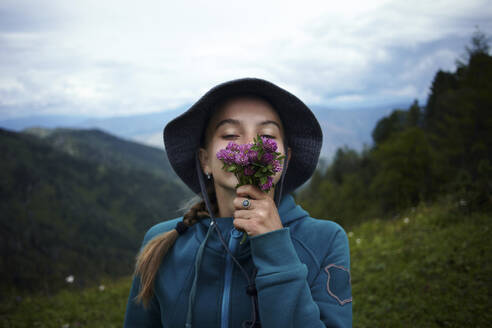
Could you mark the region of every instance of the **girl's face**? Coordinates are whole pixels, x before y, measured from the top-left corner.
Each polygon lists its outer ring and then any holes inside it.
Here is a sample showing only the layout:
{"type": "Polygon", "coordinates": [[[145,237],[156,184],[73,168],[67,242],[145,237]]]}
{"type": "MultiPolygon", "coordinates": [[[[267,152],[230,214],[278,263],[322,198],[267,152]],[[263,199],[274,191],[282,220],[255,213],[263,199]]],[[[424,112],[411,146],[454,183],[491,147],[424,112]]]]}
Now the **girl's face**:
{"type": "MultiPolygon", "coordinates": [[[[284,155],[285,153],[283,142],[284,134],[283,126],[279,117],[275,110],[265,101],[255,98],[242,97],[227,101],[224,105],[217,109],[210,120],[205,133],[205,148],[200,148],[200,160],[202,167],[204,173],[210,173],[213,177],[216,190],[219,188],[234,190],[238,182],[234,173],[223,170],[223,164],[221,160],[217,159],[216,154],[219,150],[224,148],[232,141],[238,144],[252,143],[257,134],[274,139],[278,146],[277,151],[284,155]]],[[[275,186],[280,179],[281,172],[277,172],[273,180],[275,186]]],[[[290,147],[288,153],[288,159],[290,159],[290,147]]],[[[271,192],[272,198],[274,189],[272,187],[271,192]]]]}

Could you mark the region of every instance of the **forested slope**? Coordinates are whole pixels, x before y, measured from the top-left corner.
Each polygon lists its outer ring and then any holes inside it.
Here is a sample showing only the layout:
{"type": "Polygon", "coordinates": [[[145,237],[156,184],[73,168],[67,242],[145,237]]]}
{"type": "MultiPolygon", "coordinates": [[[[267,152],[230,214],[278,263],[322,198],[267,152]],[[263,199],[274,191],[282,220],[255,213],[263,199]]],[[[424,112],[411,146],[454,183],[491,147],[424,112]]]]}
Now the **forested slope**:
{"type": "MultiPolygon", "coordinates": [[[[1,254],[0,270],[2,290],[12,287],[23,289],[48,291],[65,283],[65,276],[74,275],[76,285],[83,285],[106,275],[114,277],[132,272],[134,258],[146,229],[157,222],[179,216],[176,212],[178,205],[191,194],[172,179],[167,179],[165,173],[155,174],[154,169],[146,169],[142,163],[147,159],[142,155],[139,165],[119,164],[116,158],[111,159],[111,152],[116,149],[102,142],[98,153],[107,155],[90,157],[74,155],[90,152],[90,148],[72,141],[70,152],[47,141],[30,135],[0,130],[0,232],[1,254]]],[[[98,149],[98,140],[114,138],[97,131],[76,132],[83,134],[86,141],[90,141],[91,149],[98,149]]],[[[155,149],[148,147],[152,155],[155,149]]],[[[117,141],[121,145],[125,141],[117,141]]]]}

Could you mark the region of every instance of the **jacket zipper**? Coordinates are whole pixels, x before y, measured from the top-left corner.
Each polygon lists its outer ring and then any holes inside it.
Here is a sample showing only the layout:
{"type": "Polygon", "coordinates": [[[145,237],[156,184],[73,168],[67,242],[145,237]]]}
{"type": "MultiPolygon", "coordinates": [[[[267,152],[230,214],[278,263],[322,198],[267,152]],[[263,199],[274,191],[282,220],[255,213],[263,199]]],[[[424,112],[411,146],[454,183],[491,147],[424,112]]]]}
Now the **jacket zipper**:
{"type": "MultiPolygon", "coordinates": [[[[227,252],[226,254],[226,259],[225,274],[223,294],[222,298],[221,317],[221,328],[229,328],[229,309],[230,301],[229,303],[232,278],[233,262],[231,258],[227,252]]],[[[234,255],[240,238],[242,236],[242,232],[237,230],[236,228],[233,228],[230,233],[231,235],[228,246],[229,250],[234,255]]]]}

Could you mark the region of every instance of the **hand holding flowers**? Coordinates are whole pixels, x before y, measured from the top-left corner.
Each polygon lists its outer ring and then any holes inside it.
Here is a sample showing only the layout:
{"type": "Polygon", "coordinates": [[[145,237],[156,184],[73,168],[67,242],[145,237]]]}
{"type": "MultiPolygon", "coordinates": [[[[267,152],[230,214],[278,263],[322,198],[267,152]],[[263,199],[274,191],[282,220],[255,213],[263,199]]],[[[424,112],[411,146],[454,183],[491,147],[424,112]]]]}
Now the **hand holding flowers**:
{"type": "MultiPolygon", "coordinates": [[[[242,196],[252,200],[249,208],[245,209],[242,202],[244,199],[237,198],[233,201],[236,209],[234,213],[234,225],[252,236],[278,229],[283,227],[274,202],[272,198],[266,195],[273,186],[273,175],[282,170],[280,161],[286,157],[277,151],[277,145],[274,140],[257,135],[253,143],[239,145],[231,141],[225,149],[219,150],[216,155],[224,164],[223,169],[236,175],[238,182],[236,186],[236,192],[238,196],[242,196]]],[[[246,237],[246,233],[241,242],[242,244],[246,237]]]]}

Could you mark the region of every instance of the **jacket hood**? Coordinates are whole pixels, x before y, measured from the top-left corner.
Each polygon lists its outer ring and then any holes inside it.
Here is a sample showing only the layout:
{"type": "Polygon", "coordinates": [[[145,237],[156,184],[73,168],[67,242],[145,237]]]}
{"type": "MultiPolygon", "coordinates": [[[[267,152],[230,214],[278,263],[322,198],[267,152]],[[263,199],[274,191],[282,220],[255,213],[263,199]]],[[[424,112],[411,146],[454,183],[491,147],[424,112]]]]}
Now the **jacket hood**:
{"type": "Polygon", "coordinates": [[[294,198],[291,194],[286,194],[282,199],[280,203],[279,209],[279,213],[283,225],[286,226],[290,225],[291,223],[295,221],[303,218],[309,216],[309,213],[303,209],[300,205],[296,204],[294,198]]]}

